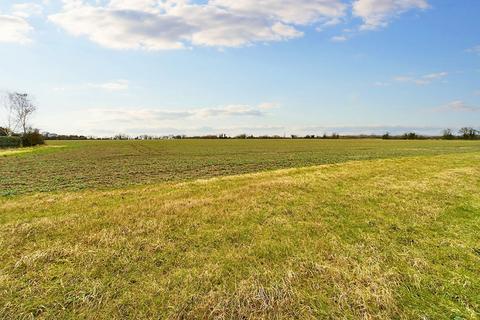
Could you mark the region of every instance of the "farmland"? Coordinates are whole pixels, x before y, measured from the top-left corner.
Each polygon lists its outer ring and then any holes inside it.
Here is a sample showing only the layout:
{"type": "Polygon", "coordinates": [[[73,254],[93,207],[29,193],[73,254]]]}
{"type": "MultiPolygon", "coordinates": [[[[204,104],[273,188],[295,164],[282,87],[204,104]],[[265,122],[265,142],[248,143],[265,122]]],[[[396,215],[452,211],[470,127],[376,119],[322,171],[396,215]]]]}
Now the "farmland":
{"type": "Polygon", "coordinates": [[[480,143],[466,141],[290,140],[188,140],[184,141],[120,141],[50,142],[47,148],[34,148],[25,153],[0,156],[0,283],[0,319],[40,318],[132,319],[319,319],[351,318],[359,319],[478,319],[480,311],[480,143]]]}
{"type": "Polygon", "coordinates": [[[288,168],[337,163],[353,160],[361,160],[480,151],[480,143],[472,141],[404,141],[360,140],[177,140],[173,141],[90,141],[78,142],[56,141],[49,142],[47,148],[34,148],[20,154],[0,154],[0,195],[12,195],[24,193],[106,188],[174,181],[183,181],[288,168]]]}

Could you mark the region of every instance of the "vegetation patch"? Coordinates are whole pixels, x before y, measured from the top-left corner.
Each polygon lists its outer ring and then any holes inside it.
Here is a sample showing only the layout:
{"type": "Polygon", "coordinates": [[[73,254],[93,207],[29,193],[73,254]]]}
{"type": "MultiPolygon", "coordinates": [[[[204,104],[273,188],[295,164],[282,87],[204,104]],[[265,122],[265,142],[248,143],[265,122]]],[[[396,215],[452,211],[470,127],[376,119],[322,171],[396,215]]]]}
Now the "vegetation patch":
{"type": "Polygon", "coordinates": [[[22,141],[20,137],[4,136],[0,136],[0,152],[2,152],[1,148],[18,148],[22,146],[22,141]]]}
{"type": "Polygon", "coordinates": [[[27,147],[19,149],[8,149],[0,150],[0,157],[17,156],[19,156],[27,154],[35,154],[47,152],[55,150],[60,150],[58,149],[63,148],[66,146],[56,145],[50,145],[52,146],[32,147],[27,147]]]}
{"type": "Polygon", "coordinates": [[[480,257],[478,251],[480,240],[480,152],[353,162],[306,168],[291,169],[182,183],[164,183],[106,191],[94,190],[65,193],[43,193],[11,198],[0,198],[0,318],[90,318],[100,319],[149,318],[196,319],[203,318],[314,319],[323,318],[390,319],[477,319],[480,315],[480,257]]]}
{"type": "Polygon", "coordinates": [[[427,155],[434,155],[480,151],[480,141],[404,140],[271,140],[231,140],[170,140],[148,141],[48,141],[48,146],[65,146],[65,148],[57,149],[40,148],[33,152],[19,154],[15,157],[0,157],[0,193],[6,195],[56,191],[92,189],[120,188],[126,186],[165,182],[185,181],[287,168],[339,163],[349,161],[427,155]]]}

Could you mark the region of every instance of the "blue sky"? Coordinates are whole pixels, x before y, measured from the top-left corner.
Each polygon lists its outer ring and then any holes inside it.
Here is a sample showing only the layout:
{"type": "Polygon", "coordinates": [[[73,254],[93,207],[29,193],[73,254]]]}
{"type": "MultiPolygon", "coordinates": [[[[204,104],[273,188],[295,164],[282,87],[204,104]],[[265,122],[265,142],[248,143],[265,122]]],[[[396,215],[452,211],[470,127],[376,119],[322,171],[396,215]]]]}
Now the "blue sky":
{"type": "Polygon", "coordinates": [[[0,91],[26,91],[34,96],[38,111],[31,123],[42,130],[59,133],[77,133],[100,136],[118,133],[137,134],[176,134],[239,133],[268,134],[377,133],[413,130],[423,133],[438,133],[443,127],[480,126],[480,3],[476,0],[447,1],[419,0],[221,0],[198,1],[178,0],[119,0],[11,1],[0,2],[0,91]]]}

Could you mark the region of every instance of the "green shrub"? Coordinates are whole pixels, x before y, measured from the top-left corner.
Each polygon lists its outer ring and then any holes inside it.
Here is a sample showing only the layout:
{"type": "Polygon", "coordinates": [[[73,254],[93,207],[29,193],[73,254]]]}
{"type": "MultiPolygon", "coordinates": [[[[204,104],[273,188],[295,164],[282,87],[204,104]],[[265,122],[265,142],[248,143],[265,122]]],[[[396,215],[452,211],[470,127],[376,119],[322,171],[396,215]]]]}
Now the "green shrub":
{"type": "Polygon", "coordinates": [[[44,139],[43,135],[40,134],[38,130],[34,130],[23,135],[22,138],[22,143],[24,147],[34,146],[44,144],[44,139]]]}
{"type": "Polygon", "coordinates": [[[20,137],[6,136],[0,136],[0,148],[14,148],[21,147],[22,143],[22,141],[20,137]]]}

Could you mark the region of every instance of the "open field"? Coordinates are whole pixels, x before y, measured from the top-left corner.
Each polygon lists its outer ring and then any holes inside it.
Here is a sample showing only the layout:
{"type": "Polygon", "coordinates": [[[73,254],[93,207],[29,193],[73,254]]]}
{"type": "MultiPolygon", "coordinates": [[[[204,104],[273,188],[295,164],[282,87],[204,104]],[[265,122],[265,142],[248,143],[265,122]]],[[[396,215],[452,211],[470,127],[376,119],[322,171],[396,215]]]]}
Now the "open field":
{"type": "Polygon", "coordinates": [[[248,317],[305,318],[328,317],[384,318],[475,319],[480,313],[480,214],[480,153],[355,162],[337,165],[289,170],[204,181],[130,188],[113,191],[89,191],[61,194],[42,194],[2,200],[0,205],[1,217],[2,270],[0,297],[0,316],[7,318],[33,315],[42,318],[72,317],[103,318],[147,317],[198,318],[208,317],[229,318],[248,317]]]}
{"type": "Polygon", "coordinates": [[[359,160],[480,151],[480,141],[393,141],[371,140],[175,140],[173,141],[86,141],[82,142],[48,141],[48,147],[62,146],[62,148],[38,148],[31,152],[0,157],[0,195],[10,195],[37,192],[108,188],[171,181],[181,181],[278,169],[336,163],[352,160],[359,160]]]}
{"type": "Polygon", "coordinates": [[[0,158],[1,187],[20,194],[0,198],[0,319],[33,318],[47,319],[70,318],[103,319],[147,318],[198,319],[313,319],[324,318],[389,319],[478,319],[480,315],[480,148],[479,142],[404,141],[164,141],[160,142],[58,142],[67,146],[57,150],[0,158]],[[280,168],[318,164],[336,164],[287,169],[202,180],[191,179],[280,168]],[[15,176],[10,165],[19,170],[30,168],[37,177],[15,176]],[[82,182],[87,190],[73,191],[82,182]],[[58,193],[64,187],[71,191],[58,193]]]}

